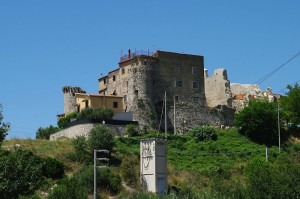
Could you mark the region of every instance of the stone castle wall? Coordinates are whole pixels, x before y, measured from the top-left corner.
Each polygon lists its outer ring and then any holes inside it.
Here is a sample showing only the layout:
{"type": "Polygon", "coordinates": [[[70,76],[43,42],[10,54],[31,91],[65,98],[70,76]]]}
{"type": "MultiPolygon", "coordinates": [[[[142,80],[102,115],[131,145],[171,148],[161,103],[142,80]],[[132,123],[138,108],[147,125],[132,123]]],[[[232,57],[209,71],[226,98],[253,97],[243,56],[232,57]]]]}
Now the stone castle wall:
{"type": "Polygon", "coordinates": [[[66,114],[67,116],[68,113],[77,111],[76,102],[75,92],[76,93],[84,93],[86,92],[79,87],[69,86],[64,86],[62,90],[64,94],[64,114],[66,114]]]}
{"type": "Polygon", "coordinates": [[[232,97],[230,85],[230,82],[227,77],[227,73],[226,69],[217,69],[212,76],[208,76],[208,71],[206,69],[204,73],[205,83],[205,92],[207,104],[208,107],[215,107],[219,105],[227,105],[228,107],[232,107],[232,97]]]}

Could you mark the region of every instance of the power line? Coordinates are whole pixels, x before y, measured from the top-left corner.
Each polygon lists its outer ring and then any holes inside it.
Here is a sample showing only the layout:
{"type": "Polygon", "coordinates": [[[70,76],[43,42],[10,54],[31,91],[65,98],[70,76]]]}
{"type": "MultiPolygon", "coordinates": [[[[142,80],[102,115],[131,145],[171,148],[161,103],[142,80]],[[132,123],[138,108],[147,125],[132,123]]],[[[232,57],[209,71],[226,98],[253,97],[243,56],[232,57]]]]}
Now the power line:
{"type": "Polygon", "coordinates": [[[300,55],[300,51],[299,51],[285,62],[277,67],[271,72],[266,75],[258,80],[252,84],[247,88],[244,89],[245,92],[248,92],[252,86],[257,85],[255,84],[260,85],[269,78],[275,74],[275,73],[286,65],[294,59],[298,57],[300,55]]]}
{"type": "MultiPolygon", "coordinates": [[[[284,90],[287,89],[286,87],[277,92],[279,93],[283,93],[284,90]]],[[[296,83],[300,82],[300,80],[295,81],[297,82],[292,83],[292,85],[296,84],[296,83]]]]}
{"type": "Polygon", "coordinates": [[[282,68],[291,61],[300,55],[300,51],[298,52],[293,56],[290,58],[285,62],[279,66],[274,70],[265,76],[260,79],[253,84],[258,84],[258,85],[262,84],[262,83],[273,75],[279,70],[282,68]]]}

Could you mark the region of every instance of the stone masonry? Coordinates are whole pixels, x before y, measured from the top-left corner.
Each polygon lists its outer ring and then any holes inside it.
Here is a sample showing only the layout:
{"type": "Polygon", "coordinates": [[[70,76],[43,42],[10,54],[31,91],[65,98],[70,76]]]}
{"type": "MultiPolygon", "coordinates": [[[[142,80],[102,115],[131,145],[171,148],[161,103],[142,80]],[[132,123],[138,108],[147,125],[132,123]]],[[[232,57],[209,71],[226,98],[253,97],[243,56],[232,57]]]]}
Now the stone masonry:
{"type": "Polygon", "coordinates": [[[207,104],[208,107],[215,107],[219,105],[225,105],[229,107],[232,107],[232,97],[230,85],[230,81],[228,80],[227,73],[226,69],[221,68],[223,69],[219,69],[215,70],[213,75],[209,77],[207,69],[205,69],[204,77],[205,79],[205,92],[207,104]]]}
{"type": "Polygon", "coordinates": [[[75,93],[87,93],[79,87],[69,86],[64,86],[62,90],[64,94],[64,114],[66,115],[71,112],[76,112],[77,110],[76,104],[76,100],[75,93]]]}
{"type": "MultiPolygon", "coordinates": [[[[139,124],[151,127],[157,129],[160,119],[165,92],[167,93],[168,117],[168,129],[174,129],[173,111],[172,107],[175,102],[177,108],[176,113],[176,128],[181,128],[192,127],[196,124],[232,125],[233,117],[228,120],[218,114],[214,114],[208,107],[205,95],[204,72],[204,56],[158,51],[152,55],[135,54],[135,56],[127,55],[127,59],[123,59],[119,64],[119,68],[111,72],[106,76],[99,79],[99,84],[104,86],[98,92],[123,96],[123,107],[125,112],[129,111],[133,112],[133,116],[134,120],[139,121],[139,124]],[[189,118],[185,123],[181,123],[185,118],[189,118]],[[190,118],[191,111],[194,113],[190,118]],[[209,120],[212,117],[216,119],[209,120]]],[[[228,82],[227,78],[226,71],[220,71],[220,75],[216,76],[221,85],[228,82]]],[[[215,105],[228,105],[229,101],[226,99],[226,93],[224,90],[224,95],[222,103],[215,105]]],[[[228,117],[233,116],[230,113],[228,117]]]]}
{"type": "MultiPolygon", "coordinates": [[[[90,131],[99,124],[91,123],[80,123],[82,124],[77,124],[69,127],[58,132],[54,134],[50,135],[50,140],[52,141],[62,137],[71,138],[75,138],[81,136],[87,137],[90,131]]],[[[114,136],[118,136],[125,135],[125,126],[119,125],[112,125],[106,124],[104,125],[110,128],[111,128],[114,134],[114,136]]]]}

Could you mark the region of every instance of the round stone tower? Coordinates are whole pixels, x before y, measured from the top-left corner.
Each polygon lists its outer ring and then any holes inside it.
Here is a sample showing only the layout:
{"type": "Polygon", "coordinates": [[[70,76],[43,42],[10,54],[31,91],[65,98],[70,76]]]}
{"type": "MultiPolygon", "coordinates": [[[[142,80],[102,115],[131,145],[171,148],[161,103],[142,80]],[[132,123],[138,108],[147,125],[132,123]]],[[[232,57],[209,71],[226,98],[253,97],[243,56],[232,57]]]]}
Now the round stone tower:
{"type": "Polygon", "coordinates": [[[155,109],[153,102],[153,87],[157,66],[148,62],[145,58],[138,58],[137,60],[138,64],[131,66],[131,69],[129,70],[128,85],[130,89],[128,93],[128,110],[132,111],[133,113],[134,120],[139,121],[139,124],[144,125],[153,126],[151,121],[157,119],[151,118],[153,114],[152,114],[155,109]]]}
{"type": "Polygon", "coordinates": [[[76,93],[87,93],[79,87],[69,86],[64,86],[62,89],[62,90],[64,94],[64,114],[67,115],[68,113],[77,111],[76,102],[75,92],[76,93]]]}

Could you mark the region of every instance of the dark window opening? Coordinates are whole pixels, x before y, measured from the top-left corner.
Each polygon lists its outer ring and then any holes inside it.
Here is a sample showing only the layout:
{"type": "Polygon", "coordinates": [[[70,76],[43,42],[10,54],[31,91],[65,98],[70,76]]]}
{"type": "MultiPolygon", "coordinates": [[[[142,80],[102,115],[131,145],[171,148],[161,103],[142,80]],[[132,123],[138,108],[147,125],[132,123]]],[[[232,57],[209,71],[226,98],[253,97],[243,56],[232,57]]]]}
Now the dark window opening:
{"type": "Polygon", "coordinates": [[[116,80],[116,76],[114,74],[113,76],[113,81],[115,81],[116,80]]]}
{"type": "Polygon", "coordinates": [[[85,100],[85,108],[88,108],[89,106],[89,100],[85,100]]]}
{"type": "Polygon", "coordinates": [[[175,102],[178,102],[179,100],[179,96],[175,96],[175,102]]]}
{"type": "Polygon", "coordinates": [[[122,74],[125,74],[125,70],[126,69],[122,68],[122,74]]]}
{"type": "Polygon", "coordinates": [[[182,87],[182,81],[178,80],[176,80],[175,85],[175,87],[182,87]]]}
{"type": "Polygon", "coordinates": [[[197,74],[197,67],[192,67],[192,74],[197,74]]]}
{"type": "Polygon", "coordinates": [[[182,72],[181,71],[181,67],[180,66],[176,66],[175,68],[175,72],[178,73],[182,72]]]}
{"type": "Polygon", "coordinates": [[[138,96],[138,90],[135,90],[135,95],[138,96]]]}
{"type": "Polygon", "coordinates": [[[193,82],[193,88],[195,89],[199,89],[199,82],[197,81],[195,82],[193,82]]]}
{"type": "Polygon", "coordinates": [[[106,79],[103,79],[103,83],[106,84],[106,79]]]}
{"type": "Polygon", "coordinates": [[[118,102],[113,102],[113,108],[118,108],[118,102]]]}

